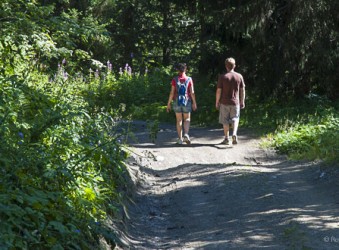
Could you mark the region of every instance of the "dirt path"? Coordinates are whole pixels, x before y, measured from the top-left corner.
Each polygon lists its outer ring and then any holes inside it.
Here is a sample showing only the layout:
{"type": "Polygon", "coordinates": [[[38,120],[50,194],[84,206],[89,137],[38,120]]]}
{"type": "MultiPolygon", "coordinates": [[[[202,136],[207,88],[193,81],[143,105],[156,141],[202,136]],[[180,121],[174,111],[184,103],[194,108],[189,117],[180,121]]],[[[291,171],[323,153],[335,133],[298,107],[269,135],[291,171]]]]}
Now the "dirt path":
{"type": "Polygon", "coordinates": [[[239,144],[234,146],[225,146],[219,144],[222,139],[222,129],[191,128],[192,145],[175,146],[174,142],[176,138],[174,126],[162,126],[155,144],[150,142],[143,126],[136,126],[138,142],[133,144],[132,150],[136,153],[135,162],[131,162],[131,173],[135,178],[137,188],[134,200],[127,208],[129,218],[126,223],[126,245],[123,249],[259,249],[339,249],[339,167],[324,167],[316,163],[289,161],[284,157],[258,147],[258,139],[251,132],[240,128],[239,133],[239,144]]]}

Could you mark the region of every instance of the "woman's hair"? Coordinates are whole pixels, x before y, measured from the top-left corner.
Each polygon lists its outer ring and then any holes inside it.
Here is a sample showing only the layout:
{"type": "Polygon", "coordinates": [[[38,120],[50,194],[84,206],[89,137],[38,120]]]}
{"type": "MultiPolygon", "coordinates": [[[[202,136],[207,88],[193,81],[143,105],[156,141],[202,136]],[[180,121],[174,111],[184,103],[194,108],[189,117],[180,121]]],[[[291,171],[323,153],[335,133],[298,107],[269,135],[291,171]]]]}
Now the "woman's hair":
{"type": "Polygon", "coordinates": [[[186,63],[178,63],[176,67],[177,70],[181,72],[185,72],[187,68],[187,67],[186,63]]]}

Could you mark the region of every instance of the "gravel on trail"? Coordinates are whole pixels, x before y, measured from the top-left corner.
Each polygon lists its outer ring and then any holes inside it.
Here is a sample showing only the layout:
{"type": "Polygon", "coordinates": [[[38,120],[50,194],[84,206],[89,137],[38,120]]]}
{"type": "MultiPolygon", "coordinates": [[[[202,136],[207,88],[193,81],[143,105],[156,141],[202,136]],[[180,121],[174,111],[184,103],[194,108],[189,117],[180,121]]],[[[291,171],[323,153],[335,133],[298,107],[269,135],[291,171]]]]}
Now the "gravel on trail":
{"type": "Polygon", "coordinates": [[[240,128],[238,134],[239,144],[228,146],[219,144],[223,138],[222,128],[190,128],[191,145],[175,145],[176,133],[174,125],[161,125],[155,144],[151,142],[144,123],[138,123],[133,127],[136,139],[130,143],[131,156],[128,167],[134,188],[131,200],[126,203],[124,219],[118,227],[123,244],[116,249],[169,249],[173,250],[188,249],[339,249],[339,166],[326,166],[320,162],[292,161],[283,156],[276,154],[273,150],[263,149],[259,146],[260,138],[250,130],[240,128]]]}

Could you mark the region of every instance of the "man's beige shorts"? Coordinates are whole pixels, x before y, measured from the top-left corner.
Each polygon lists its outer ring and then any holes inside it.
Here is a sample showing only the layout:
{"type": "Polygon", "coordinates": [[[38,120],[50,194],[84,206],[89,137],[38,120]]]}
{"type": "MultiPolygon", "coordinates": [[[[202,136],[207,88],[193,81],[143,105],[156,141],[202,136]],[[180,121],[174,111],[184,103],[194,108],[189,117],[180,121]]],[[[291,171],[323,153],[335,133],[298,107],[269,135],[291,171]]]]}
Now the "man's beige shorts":
{"type": "Polygon", "coordinates": [[[233,106],[235,105],[225,105],[221,104],[219,110],[219,123],[224,124],[232,124],[234,121],[239,120],[240,114],[240,107],[239,105],[233,106]]]}

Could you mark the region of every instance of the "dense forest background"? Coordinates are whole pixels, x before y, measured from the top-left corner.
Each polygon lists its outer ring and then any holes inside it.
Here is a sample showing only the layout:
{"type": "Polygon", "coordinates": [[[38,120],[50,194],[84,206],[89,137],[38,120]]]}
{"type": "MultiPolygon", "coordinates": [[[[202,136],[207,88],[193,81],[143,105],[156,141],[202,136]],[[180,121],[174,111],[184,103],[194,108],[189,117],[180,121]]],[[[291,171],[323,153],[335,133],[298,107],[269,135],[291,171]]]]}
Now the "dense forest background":
{"type": "Polygon", "coordinates": [[[265,1],[245,0],[169,0],[165,1],[143,0],[2,0],[0,4],[0,153],[1,176],[0,185],[0,249],[98,249],[108,244],[113,246],[120,242],[110,221],[118,220],[123,213],[129,179],[125,164],[129,154],[126,138],[133,138],[128,120],[135,119],[147,120],[151,140],[155,140],[159,121],[173,121],[174,116],[166,113],[166,105],[176,62],[186,62],[195,82],[198,108],[192,119],[196,126],[216,123],[217,112],[214,107],[216,81],[218,74],[224,71],[224,59],[231,56],[236,59],[238,72],[242,73],[245,79],[247,92],[246,109],[242,111],[241,125],[258,129],[267,139],[268,145],[290,156],[305,159],[319,159],[329,162],[338,162],[339,121],[338,108],[338,60],[339,56],[338,35],[338,0],[269,0],[265,1]]]}
{"type": "Polygon", "coordinates": [[[215,80],[216,74],[224,70],[224,59],[229,56],[236,58],[238,70],[242,72],[246,78],[249,87],[258,91],[262,97],[302,97],[310,93],[326,95],[331,98],[338,98],[338,2],[334,0],[314,1],[305,0],[239,1],[235,0],[223,1],[186,0],[182,1],[154,1],[84,0],[74,1],[70,0],[12,1],[4,0],[1,4],[1,28],[2,62],[14,63],[14,57],[20,55],[31,59],[33,67],[42,67],[49,72],[56,68],[58,61],[63,58],[73,64],[72,71],[89,71],[89,58],[103,62],[110,61],[116,70],[127,62],[134,70],[142,72],[146,68],[169,66],[180,61],[186,62],[191,67],[190,71],[196,75],[210,77],[215,80]]]}

